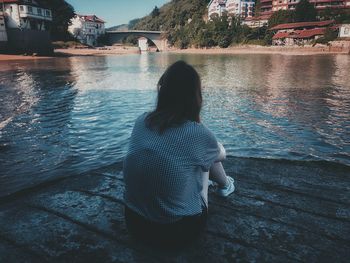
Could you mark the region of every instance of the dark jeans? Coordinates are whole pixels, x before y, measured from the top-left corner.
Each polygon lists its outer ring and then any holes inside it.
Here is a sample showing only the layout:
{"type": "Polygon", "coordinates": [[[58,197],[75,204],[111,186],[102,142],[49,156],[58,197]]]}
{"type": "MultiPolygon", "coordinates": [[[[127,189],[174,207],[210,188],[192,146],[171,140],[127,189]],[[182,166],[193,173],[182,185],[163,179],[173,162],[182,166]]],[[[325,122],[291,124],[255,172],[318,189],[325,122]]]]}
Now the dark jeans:
{"type": "Polygon", "coordinates": [[[162,224],[147,220],[147,219],[125,206],[125,218],[127,227],[130,234],[137,240],[142,241],[148,244],[169,248],[180,248],[185,246],[199,237],[199,235],[203,232],[206,225],[207,217],[207,210],[205,207],[202,213],[194,216],[187,216],[177,222],[166,224],[162,224]]]}

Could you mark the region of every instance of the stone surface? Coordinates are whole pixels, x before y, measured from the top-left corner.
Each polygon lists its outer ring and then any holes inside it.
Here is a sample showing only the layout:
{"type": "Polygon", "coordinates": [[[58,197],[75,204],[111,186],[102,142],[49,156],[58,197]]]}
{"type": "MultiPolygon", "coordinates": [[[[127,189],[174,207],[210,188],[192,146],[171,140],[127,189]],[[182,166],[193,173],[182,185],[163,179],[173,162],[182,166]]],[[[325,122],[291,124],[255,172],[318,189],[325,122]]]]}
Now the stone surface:
{"type": "Polygon", "coordinates": [[[123,218],[123,200],[124,184],[120,164],[114,165],[72,178],[55,181],[0,200],[0,262],[197,262],[347,262],[350,256],[350,167],[319,162],[264,161],[255,159],[230,158],[224,163],[228,174],[236,179],[236,192],[225,199],[217,197],[211,191],[209,199],[209,214],[207,230],[198,242],[181,251],[163,251],[137,243],[129,238],[123,218]]]}

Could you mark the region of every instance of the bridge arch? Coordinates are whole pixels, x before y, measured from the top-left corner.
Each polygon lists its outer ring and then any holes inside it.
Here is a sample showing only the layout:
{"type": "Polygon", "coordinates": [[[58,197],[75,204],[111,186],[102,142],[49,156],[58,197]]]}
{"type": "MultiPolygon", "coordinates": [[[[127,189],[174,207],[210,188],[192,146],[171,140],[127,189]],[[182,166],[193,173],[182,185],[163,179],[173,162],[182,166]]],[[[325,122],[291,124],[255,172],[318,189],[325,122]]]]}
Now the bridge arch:
{"type": "Polygon", "coordinates": [[[108,43],[112,45],[117,43],[121,43],[123,39],[129,36],[133,36],[144,37],[148,39],[154,43],[159,51],[163,51],[167,50],[168,44],[167,39],[163,37],[163,32],[161,31],[149,31],[133,30],[130,30],[126,31],[107,31],[106,33],[108,37],[108,43]]]}

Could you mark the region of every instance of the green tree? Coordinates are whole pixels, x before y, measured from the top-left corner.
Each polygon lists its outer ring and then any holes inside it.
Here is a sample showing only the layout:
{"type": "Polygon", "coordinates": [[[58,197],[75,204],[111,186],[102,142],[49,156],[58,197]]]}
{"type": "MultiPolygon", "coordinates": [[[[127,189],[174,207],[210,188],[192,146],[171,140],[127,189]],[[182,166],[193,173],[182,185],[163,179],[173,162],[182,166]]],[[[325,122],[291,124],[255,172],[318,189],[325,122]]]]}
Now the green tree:
{"type": "Polygon", "coordinates": [[[213,39],[213,35],[211,31],[210,32],[207,28],[203,28],[196,36],[194,41],[194,45],[197,47],[202,47],[200,48],[207,47],[212,47],[216,44],[213,39]]]}
{"type": "Polygon", "coordinates": [[[128,24],[128,29],[132,29],[140,20],[140,18],[138,18],[136,19],[130,20],[128,24]]]}
{"type": "Polygon", "coordinates": [[[319,38],[315,41],[315,43],[326,44],[328,44],[329,41],[331,41],[335,40],[338,36],[337,32],[333,29],[329,27],[325,29],[325,31],[323,36],[319,38]]]}
{"type": "Polygon", "coordinates": [[[329,27],[327,28],[326,29],[324,33],[324,39],[327,41],[331,41],[335,40],[338,36],[337,32],[333,29],[329,27]]]}
{"type": "Polygon", "coordinates": [[[158,7],[156,5],[151,13],[152,18],[156,18],[155,17],[159,16],[160,12],[158,7]]]}
{"type": "Polygon", "coordinates": [[[296,22],[300,22],[315,21],[316,19],[317,12],[314,5],[312,4],[307,0],[300,0],[300,2],[296,5],[295,12],[295,20],[296,22]]]}
{"type": "Polygon", "coordinates": [[[62,0],[41,0],[40,3],[41,3],[45,6],[52,11],[53,20],[51,24],[51,36],[53,40],[61,40],[66,41],[71,39],[72,38],[68,32],[68,27],[70,24],[70,20],[74,17],[75,13],[73,6],[67,3],[66,1],[62,0]]]}
{"type": "Polygon", "coordinates": [[[228,47],[231,43],[232,39],[232,32],[229,28],[229,21],[228,17],[226,13],[225,13],[220,17],[214,17],[213,20],[208,23],[213,36],[213,39],[216,44],[223,48],[224,48],[228,47]]]}
{"type": "Polygon", "coordinates": [[[260,14],[261,4],[261,0],[257,0],[255,1],[254,12],[254,16],[258,17],[260,14]]]}
{"type": "Polygon", "coordinates": [[[295,20],[295,12],[292,10],[278,10],[278,11],[273,13],[271,17],[269,18],[268,23],[268,27],[271,28],[279,24],[290,23],[294,22],[295,20]]]}
{"type": "Polygon", "coordinates": [[[138,44],[138,40],[139,38],[140,37],[131,35],[123,39],[123,44],[128,44],[133,46],[137,46],[138,44]]]}
{"type": "Polygon", "coordinates": [[[329,7],[326,8],[320,12],[320,16],[321,20],[336,20],[337,23],[349,23],[350,21],[350,11],[341,9],[333,9],[329,7]]]}

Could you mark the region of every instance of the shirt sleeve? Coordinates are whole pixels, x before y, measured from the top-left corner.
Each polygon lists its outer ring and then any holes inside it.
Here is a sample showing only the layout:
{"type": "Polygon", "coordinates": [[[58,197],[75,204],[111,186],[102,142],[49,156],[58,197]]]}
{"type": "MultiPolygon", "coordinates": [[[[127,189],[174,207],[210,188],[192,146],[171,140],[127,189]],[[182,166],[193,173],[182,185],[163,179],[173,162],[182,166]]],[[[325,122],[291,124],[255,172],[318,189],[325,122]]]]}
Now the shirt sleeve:
{"type": "Polygon", "coordinates": [[[220,149],[216,138],[214,134],[207,128],[203,125],[203,148],[203,155],[201,159],[201,167],[203,172],[207,172],[213,164],[218,158],[220,153],[220,149]]]}

